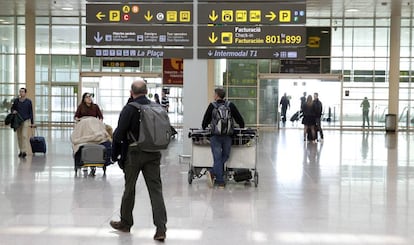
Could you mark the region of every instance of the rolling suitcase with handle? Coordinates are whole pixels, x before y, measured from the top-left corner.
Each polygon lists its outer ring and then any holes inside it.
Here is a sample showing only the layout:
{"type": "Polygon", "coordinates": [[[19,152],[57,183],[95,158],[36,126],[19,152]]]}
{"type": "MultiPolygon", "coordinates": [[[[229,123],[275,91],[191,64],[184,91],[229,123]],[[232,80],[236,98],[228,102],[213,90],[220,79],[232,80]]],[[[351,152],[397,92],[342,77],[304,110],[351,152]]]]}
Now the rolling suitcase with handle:
{"type": "Polygon", "coordinates": [[[35,127],[35,135],[31,137],[30,138],[30,143],[32,150],[33,154],[38,153],[46,153],[46,142],[44,137],[37,134],[37,130],[35,127]]]}

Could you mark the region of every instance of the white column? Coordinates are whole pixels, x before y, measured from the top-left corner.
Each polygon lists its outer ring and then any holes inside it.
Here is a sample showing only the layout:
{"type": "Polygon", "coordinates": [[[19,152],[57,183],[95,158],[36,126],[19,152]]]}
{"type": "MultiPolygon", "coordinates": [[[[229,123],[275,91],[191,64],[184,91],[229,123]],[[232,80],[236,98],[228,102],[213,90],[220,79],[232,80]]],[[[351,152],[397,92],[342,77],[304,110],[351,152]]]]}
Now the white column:
{"type": "Polygon", "coordinates": [[[200,128],[201,126],[203,116],[209,102],[208,97],[209,92],[208,77],[208,60],[197,60],[197,51],[198,43],[197,45],[198,25],[198,0],[193,0],[193,18],[194,22],[193,29],[194,57],[193,59],[184,59],[183,78],[184,82],[183,87],[183,144],[182,155],[191,155],[191,139],[187,138],[190,128],[200,128]]]}
{"type": "MultiPolygon", "coordinates": [[[[398,121],[399,107],[399,90],[400,68],[400,39],[401,17],[401,0],[393,0],[391,8],[391,18],[390,41],[390,47],[389,86],[389,97],[388,114],[397,114],[397,119],[398,121]]],[[[397,124],[397,131],[398,129],[398,122],[397,124]]]]}

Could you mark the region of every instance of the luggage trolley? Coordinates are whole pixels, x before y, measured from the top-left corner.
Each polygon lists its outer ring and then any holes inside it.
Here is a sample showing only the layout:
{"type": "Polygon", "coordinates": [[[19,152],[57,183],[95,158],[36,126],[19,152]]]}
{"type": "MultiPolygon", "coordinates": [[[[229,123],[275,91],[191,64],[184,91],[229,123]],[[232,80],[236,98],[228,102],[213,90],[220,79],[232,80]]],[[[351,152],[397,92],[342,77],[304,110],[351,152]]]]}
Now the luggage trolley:
{"type": "Polygon", "coordinates": [[[79,169],[83,169],[84,173],[86,173],[89,166],[91,169],[90,176],[95,176],[96,168],[99,167],[103,169],[103,175],[106,176],[106,167],[112,163],[110,158],[111,154],[111,142],[105,142],[100,144],[92,144],[90,143],[82,145],[74,157],[75,159],[75,175],[76,177],[79,169]]]}
{"type": "MultiPolygon", "coordinates": [[[[247,129],[235,128],[233,136],[231,153],[229,158],[226,163],[225,170],[226,180],[233,180],[237,182],[244,181],[249,181],[253,178],[255,186],[257,187],[259,178],[256,166],[257,158],[257,142],[258,136],[257,129],[247,129]]],[[[194,178],[201,178],[209,168],[213,167],[213,159],[210,144],[210,131],[196,128],[190,128],[189,136],[192,140],[192,152],[191,159],[189,163],[188,182],[191,185],[194,178]]]]}

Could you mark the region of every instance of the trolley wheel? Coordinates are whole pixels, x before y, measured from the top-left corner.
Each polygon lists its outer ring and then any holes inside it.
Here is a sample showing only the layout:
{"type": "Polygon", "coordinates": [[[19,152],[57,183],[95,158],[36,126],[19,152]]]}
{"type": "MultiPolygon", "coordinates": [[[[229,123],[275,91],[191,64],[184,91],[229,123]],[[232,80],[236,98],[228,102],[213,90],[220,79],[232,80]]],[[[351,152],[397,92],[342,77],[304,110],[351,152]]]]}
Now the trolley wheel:
{"type": "Polygon", "coordinates": [[[193,179],[194,173],[192,169],[188,171],[188,182],[191,186],[193,179]]]}
{"type": "Polygon", "coordinates": [[[259,176],[257,171],[255,171],[254,176],[254,182],[256,188],[258,185],[259,180],[259,176]]]}

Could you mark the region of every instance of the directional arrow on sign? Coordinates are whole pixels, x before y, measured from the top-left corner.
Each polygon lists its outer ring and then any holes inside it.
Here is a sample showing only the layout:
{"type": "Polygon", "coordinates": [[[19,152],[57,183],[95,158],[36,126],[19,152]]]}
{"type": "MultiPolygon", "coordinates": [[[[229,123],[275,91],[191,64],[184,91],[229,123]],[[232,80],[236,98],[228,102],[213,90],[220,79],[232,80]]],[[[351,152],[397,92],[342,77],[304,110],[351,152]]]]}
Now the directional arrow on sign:
{"type": "Polygon", "coordinates": [[[269,21],[272,21],[276,19],[276,14],[272,11],[270,11],[269,14],[265,15],[266,18],[269,18],[269,21]]]}
{"type": "Polygon", "coordinates": [[[218,39],[218,37],[216,37],[214,32],[212,32],[212,33],[209,37],[209,41],[214,44],[218,39]]]}
{"type": "Polygon", "coordinates": [[[148,21],[150,21],[153,17],[153,15],[149,12],[151,11],[147,11],[147,12],[144,16],[144,18],[148,21]]]}
{"type": "Polygon", "coordinates": [[[215,21],[217,20],[218,16],[215,11],[216,10],[212,10],[211,14],[209,14],[209,19],[214,22],[215,21]]]}
{"type": "Polygon", "coordinates": [[[107,16],[101,12],[98,12],[96,15],[97,19],[101,20],[107,16]]]}
{"type": "Polygon", "coordinates": [[[94,35],[94,40],[98,43],[100,43],[101,42],[103,38],[100,34],[100,32],[97,32],[95,36],[94,35]]]}

